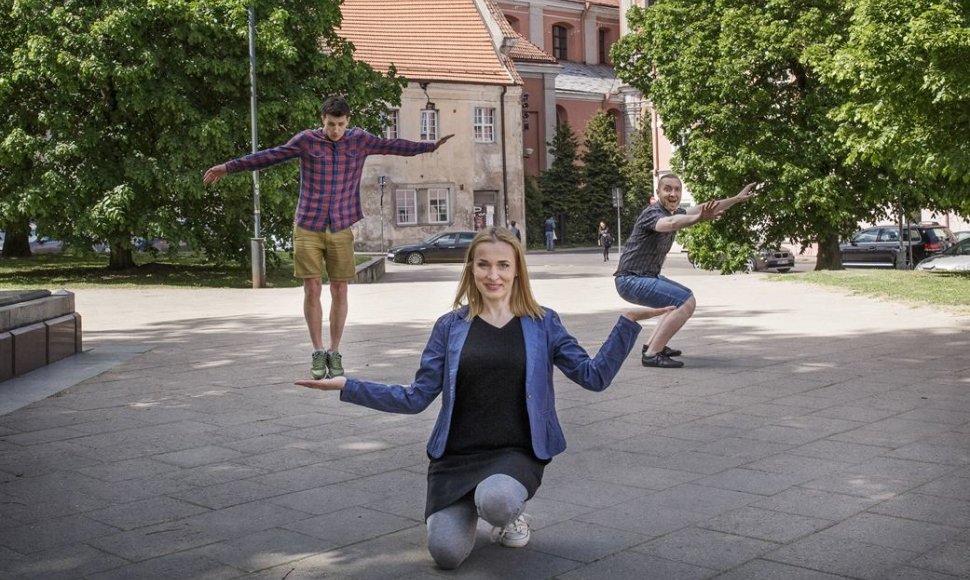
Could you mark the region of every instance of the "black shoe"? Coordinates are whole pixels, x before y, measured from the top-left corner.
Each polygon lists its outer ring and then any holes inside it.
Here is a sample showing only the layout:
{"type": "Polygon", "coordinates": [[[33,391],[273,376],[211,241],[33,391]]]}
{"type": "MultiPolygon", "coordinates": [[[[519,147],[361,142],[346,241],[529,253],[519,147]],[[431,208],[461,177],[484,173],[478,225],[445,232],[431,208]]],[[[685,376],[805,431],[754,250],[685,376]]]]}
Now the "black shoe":
{"type": "MultiPolygon", "coordinates": [[[[673,349],[668,346],[665,346],[660,353],[668,357],[677,357],[682,355],[682,351],[677,349],[673,349]]],[[[642,350],[642,354],[645,354],[648,350],[648,345],[643,345],[642,350]]]]}
{"type": "Polygon", "coordinates": [[[642,356],[642,365],[647,367],[668,368],[679,368],[684,366],[683,362],[675,360],[661,353],[659,353],[651,357],[642,356]]]}

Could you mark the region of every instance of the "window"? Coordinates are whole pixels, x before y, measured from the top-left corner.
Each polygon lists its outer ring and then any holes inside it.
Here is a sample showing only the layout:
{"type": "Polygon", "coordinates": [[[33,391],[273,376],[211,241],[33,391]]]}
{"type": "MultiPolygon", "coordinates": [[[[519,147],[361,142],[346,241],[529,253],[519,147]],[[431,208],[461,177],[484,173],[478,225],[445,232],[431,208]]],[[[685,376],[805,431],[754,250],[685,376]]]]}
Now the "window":
{"type": "Polygon", "coordinates": [[[428,189],[428,223],[448,223],[450,219],[449,193],[448,189],[428,189]]]}
{"type": "Polygon", "coordinates": [[[396,223],[400,225],[417,224],[417,194],[416,190],[410,189],[403,189],[395,191],[396,203],[396,223]]]}
{"type": "Polygon", "coordinates": [[[520,27],[520,22],[518,18],[511,16],[505,15],[506,19],[511,27],[515,32],[519,33],[521,32],[520,27]]]}
{"type": "Polygon", "coordinates": [[[388,139],[397,139],[399,136],[399,110],[392,110],[383,116],[384,137],[388,139]]]}
{"type": "Polygon", "coordinates": [[[495,108],[490,108],[476,107],[474,110],[474,117],[473,124],[475,141],[479,143],[491,143],[495,142],[495,124],[494,120],[495,114],[495,108]]]}
{"type": "Polygon", "coordinates": [[[599,64],[609,64],[608,43],[608,29],[599,29],[598,34],[598,42],[599,64]]]}
{"type": "Polygon", "coordinates": [[[567,39],[567,27],[560,25],[554,25],[552,28],[552,33],[553,55],[556,59],[565,61],[568,60],[567,39]]]}
{"type": "Polygon", "coordinates": [[[426,109],[421,111],[420,135],[420,141],[438,141],[438,117],[437,110],[431,109],[426,109]]]}

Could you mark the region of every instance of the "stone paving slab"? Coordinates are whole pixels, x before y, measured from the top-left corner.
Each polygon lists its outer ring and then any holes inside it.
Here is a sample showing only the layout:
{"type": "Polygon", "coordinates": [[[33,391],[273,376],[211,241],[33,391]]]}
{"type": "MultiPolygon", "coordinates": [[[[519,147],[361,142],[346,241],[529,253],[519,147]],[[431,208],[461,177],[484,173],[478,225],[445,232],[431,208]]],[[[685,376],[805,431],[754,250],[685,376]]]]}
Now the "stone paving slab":
{"type": "MultiPolygon", "coordinates": [[[[426,550],[423,515],[427,460],[424,449],[439,403],[415,417],[384,414],[338,402],[336,395],[297,388],[291,381],[306,374],[310,350],[300,311],[301,289],[230,290],[94,289],[76,293],[77,310],[85,316],[86,357],[114,359],[93,371],[74,372],[60,363],[28,377],[33,389],[50,389],[31,401],[0,391],[0,489],[0,578],[335,578],[703,579],[938,579],[970,577],[970,360],[967,351],[969,318],[749,275],[722,276],[692,269],[680,255],[669,256],[667,274],[695,289],[699,310],[676,339],[687,367],[672,371],[642,368],[635,351],[607,392],[585,392],[557,374],[557,403],[570,448],[549,465],[543,485],[527,509],[534,519],[534,537],[527,548],[513,551],[491,544],[482,525],[476,549],[457,573],[437,570],[426,550]]],[[[410,382],[433,321],[451,304],[459,266],[389,266],[382,283],[354,286],[343,351],[348,373],[375,381],[410,382]]],[[[541,302],[557,310],[581,343],[594,352],[626,305],[615,294],[610,267],[589,253],[529,254],[534,289],[541,302]]]]}

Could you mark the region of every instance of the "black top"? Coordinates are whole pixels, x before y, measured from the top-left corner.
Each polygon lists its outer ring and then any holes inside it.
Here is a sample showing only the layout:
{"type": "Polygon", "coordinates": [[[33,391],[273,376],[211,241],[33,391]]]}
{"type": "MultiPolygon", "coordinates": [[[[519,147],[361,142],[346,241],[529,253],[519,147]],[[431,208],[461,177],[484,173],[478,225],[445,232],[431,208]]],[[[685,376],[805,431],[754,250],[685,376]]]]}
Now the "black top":
{"type": "Polygon", "coordinates": [[[667,211],[659,201],[647,207],[637,219],[632,232],[623,249],[615,276],[633,275],[655,277],[659,275],[667,254],[670,250],[676,235],[676,231],[664,232],[659,232],[655,230],[656,223],[662,218],[680,214],[686,214],[686,210],[679,208],[672,212],[667,211]]]}
{"type": "Polygon", "coordinates": [[[457,377],[454,407],[445,454],[466,454],[511,447],[523,448],[532,454],[530,427],[526,404],[525,378],[526,374],[526,351],[520,320],[517,316],[501,328],[497,328],[475,316],[461,353],[457,377]]]}

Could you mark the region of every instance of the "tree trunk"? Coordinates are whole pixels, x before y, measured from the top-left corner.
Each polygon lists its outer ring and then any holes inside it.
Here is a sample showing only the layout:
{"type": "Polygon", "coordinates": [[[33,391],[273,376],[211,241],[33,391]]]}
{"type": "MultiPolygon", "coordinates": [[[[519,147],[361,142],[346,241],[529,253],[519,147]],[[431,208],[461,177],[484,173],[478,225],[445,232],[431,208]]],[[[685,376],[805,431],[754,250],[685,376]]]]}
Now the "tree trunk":
{"type": "Polygon", "coordinates": [[[3,224],[6,228],[2,252],[0,254],[3,258],[24,257],[31,257],[32,254],[30,249],[29,238],[30,227],[29,221],[26,221],[3,224]]]}
{"type": "Polygon", "coordinates": [[[838,270],[843,269],[839,247],[839,238],[835,235],[827,235],[818,241],[818,247],[819,249],[816,262],[815,270],[838,270]]]}
{"type": "Polygon", "coordinates": [[[132,251],[130,247],[124,247],[120,244],[115,243],[111,243],[110,248],[110,254],[108,270],[121,270],[135,267],[136,265],[133,259],[132,251]]]}

